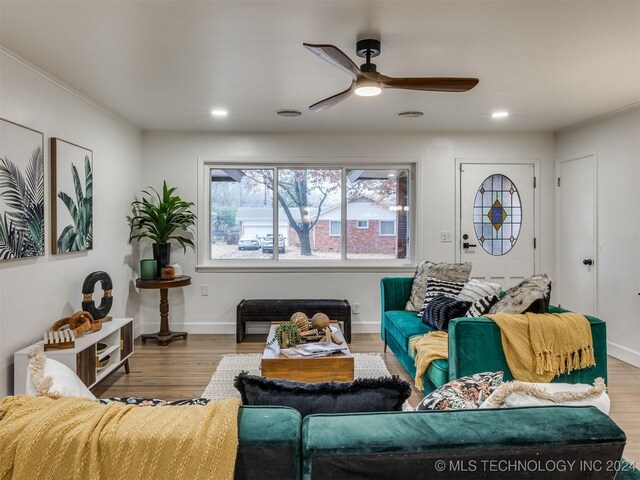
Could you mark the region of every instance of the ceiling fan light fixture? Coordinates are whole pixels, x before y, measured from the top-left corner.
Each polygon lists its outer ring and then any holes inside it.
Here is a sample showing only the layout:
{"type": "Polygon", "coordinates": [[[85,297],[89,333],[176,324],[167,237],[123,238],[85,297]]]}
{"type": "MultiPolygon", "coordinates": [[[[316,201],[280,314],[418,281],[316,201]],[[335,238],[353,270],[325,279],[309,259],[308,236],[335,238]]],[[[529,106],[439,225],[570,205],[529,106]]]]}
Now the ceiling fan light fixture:
{"type": "Polygon", "coordinates": [[[356,88],[354,92],[357,95],[366,97],[375,96],[381,94],[382,90],[379,86],[368,85],[366,86],[361,86],[356,88]]]}
{"type": "Polygon", "coordinates": [[[501,119],[506,118],[509,116],[509,112],[504,110],[500,110],[498,111],[494,111],[491,116],[492,116],[493,119],[501,119]]]}

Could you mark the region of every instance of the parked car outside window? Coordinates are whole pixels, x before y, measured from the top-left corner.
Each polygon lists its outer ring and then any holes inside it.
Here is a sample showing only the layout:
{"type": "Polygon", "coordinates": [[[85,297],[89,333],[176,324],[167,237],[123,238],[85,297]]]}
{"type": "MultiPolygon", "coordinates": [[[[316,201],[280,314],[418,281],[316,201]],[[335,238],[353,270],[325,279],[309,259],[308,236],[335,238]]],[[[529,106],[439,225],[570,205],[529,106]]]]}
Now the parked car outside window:
{"type": "Polygon", "coordinates": [[[243,235],[240,239],[238,243],[238,250],[257,250],[261,248],[262,244],[260,237],[257,235],[243,235]]]}
{"type": "MultiPolygon", "coordinates": [[[[262,249],[262,253],[273,253],[273,234],[268,234],[263,238],[262,249]]],[[[283,254],[285,251],[285,247],[284,238],[282,235],[278,235],[278,252],[283,254]]]]}

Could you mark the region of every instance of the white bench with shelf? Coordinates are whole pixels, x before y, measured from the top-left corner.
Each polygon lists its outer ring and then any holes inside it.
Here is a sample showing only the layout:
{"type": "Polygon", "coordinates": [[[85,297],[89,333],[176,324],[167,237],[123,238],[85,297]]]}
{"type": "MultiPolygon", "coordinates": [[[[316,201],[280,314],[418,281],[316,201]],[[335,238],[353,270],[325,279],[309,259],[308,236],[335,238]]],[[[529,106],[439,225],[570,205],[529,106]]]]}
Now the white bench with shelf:
{"type": "MultiPolygon", "coordinates": [[[[75,339],[75,347],[70,349],[48,350],[45,355],[62,363],[71,368],[90,389],[123,365],[129,374],[128,358],[133,354],[133,318],[115,318],[111,321],[103,324],[102,329],[96,332],[85,334],[75,339]],[[108,355],[111,357],[109,363],[103,368],[98,368],[98,362],[108,355]],[[98,354],[97,348],[99,342],[108,346],[98,354]]],[[[38,345],[42,348],[43,342],[41,341],[14,353],[14,394],[24,394],[26,390],[26,383],[29,360],[28,353],[34,346],[38,345]]]]}

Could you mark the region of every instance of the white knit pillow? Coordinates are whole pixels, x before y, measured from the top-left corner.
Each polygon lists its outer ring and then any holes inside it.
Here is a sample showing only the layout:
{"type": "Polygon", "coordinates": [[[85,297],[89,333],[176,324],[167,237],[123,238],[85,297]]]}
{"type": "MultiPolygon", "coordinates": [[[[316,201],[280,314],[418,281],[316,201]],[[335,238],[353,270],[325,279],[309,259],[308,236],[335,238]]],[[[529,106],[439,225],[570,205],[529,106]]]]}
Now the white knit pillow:
{"type": "Polygon", "coordinates": [[[556,405],[571,406],[594,406],[608,415],[610,407],[610,400],[606,392],[606,387],[602,378],[596,378],[593,386],[586,384],[540,383],[532,383],[515,381],[502,384],[481,404],[480,408],[501,408],[556,405]]]}
{"type": "Polygon", "coordinates": [[[472,279],[466,283],[458,295],[457,299],[463,301],[471,302],[473,303],[483,298],[490,297],[499,295],[502,287],[496,283],[484,282],[476,279],[472,279]]]}
{"type": "Polygon", "coordinates": [[[31,358],[27,373],[26,394],[31,395],[68,396],[81,397],[96,400],[96,398],[76,374],[73,370],[60,362],[50,358],[46,358],[44,352],[40,349],[35,349],[28,353],[31,358]]]}

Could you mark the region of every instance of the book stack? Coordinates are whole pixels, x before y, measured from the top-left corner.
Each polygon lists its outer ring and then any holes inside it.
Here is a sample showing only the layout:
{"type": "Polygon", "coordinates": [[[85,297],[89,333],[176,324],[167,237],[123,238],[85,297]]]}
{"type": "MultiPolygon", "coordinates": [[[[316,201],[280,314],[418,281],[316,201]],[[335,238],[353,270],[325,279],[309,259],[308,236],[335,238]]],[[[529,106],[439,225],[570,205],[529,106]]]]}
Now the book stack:
{"type": "Polygon", "coordinates": [[[339,353],[347,348],[343,345],[338,345],[332,342],[321,342],[319,343],[311,343],[298,345],[298,346],[281,350],[282,354],[289,358],[309,358],[329,356],[335,353],[339,353]]]}

